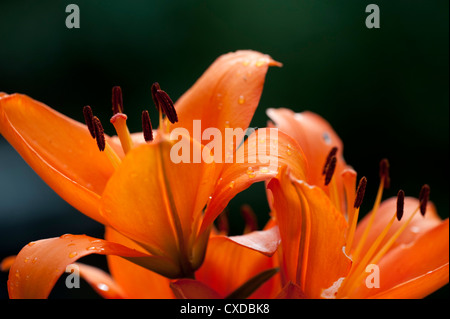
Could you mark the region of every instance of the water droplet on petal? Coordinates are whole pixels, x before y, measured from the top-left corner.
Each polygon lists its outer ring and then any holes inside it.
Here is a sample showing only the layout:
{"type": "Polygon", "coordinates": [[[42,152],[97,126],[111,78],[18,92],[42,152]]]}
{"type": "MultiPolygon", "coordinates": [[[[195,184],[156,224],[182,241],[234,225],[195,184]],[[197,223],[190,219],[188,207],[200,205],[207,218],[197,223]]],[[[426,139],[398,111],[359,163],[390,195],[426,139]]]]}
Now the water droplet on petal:
{"type": "Polygon", "coordinates": [[[238,103],[242,105],[243,104],[245,103],[245,99],[243,95],[240,95],[238,101],[238,103]]]}
{"type": "Polygon", "coordinates": [[[32,260],[32,262],[33,264],[37,262],[38,258],[36,257],[35,256],[32,260]]]}
{"type": "Polygon", "coordinates": [[[269,172],[269,168],[267,167],[261,167],[260,170],[261,173],[268,173],[269,172]]]}
{"type": "Polygon", "coordinates": [[[322,136],[326,144],[331,144],[331,138],[329,134],[327,133],[329,132],[323,132],[322,136]]]}
{"type": "Polygon", "coordinates": [[[73,257],[77,256],[77,252],[72,252],[69,254],[69,258],[75,258],[73,257]]]}
{"type": "Polygon", "coordinates": [[[98,289],[103,291],[107,291],[109,290],[109,286],[103,283],[99,283],[97,286],[98,289]]]}
{"type": "Polygon", "coordinates": [[[224,125],[226,129],[227,128],[230,128],[230,124],[229,121],[226,121],[224,125]]]}
{"type": "Polygon", "coordinates": [[[287,146],[287,152],[286,150],[287,154],[287,155],[291,155],[292,153],[291,149],[291,145],[289,143],[287,146]]]}
{"type": "Polygon", "coordinates": [[[231,181],[228,186],[230,189],[233,189],[235,185],[235,181],[231,181]]]}
{"type": "Polygon", "coordinates": [[[31,246],[30,247],[36,244],[36,242],[31,242],[27,244],[29,245],[27,246],[31,246]]]}
{"type": "Polygon", "coordinates": [[[94,246],[90,246],[85,249],[87,250],[95,250],[98,248],[94,246]]]}
{"type": "Polygon", "coordinates": [[[28,263],[28,262],[30,258],[31,257],[25,257],[24,262],[27,263],[28,263]]]}
{"type": "Polygon", "coordinates": [[[255,63],[256,68],[257,67],[259,67],[265,64],[266,62],[266,60],[262,59],[261,59],[259,60],[255,63]]]}
{"type": "Polygon", "coordinates": [[[249,178],[253,178],[257,175],[256,174],[253,168],[251,167],[250,166],[247,170],[247,175],[249,178]]]}

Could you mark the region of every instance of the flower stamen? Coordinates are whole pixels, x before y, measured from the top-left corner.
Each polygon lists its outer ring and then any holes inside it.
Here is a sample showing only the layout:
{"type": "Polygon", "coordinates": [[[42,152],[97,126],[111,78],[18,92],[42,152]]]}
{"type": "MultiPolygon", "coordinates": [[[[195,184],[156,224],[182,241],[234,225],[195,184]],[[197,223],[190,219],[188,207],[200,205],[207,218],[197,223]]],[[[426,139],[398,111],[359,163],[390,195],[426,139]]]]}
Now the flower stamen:
{"type": "Polygon", "coordinates": [[[124,108],[123,107],[123,98],[122,91],[120,86],[114,86],[112,89],[112,107],[113,113],[114,115],[118,113],[123,113],[124,108]]]}
{"type": "MultiPolygon", "coordinates": [[[[385,237],[396,219],[400,221],[403,215],[404,207],[404,200],[405,194],[403,190],[399,190],[397,197],[397,208],[395,213],[392,217],[389,222],[378,236],[371,246],[360,261],[356,261],[354,264],[342,286],[342,292],[346,291],[350,284],[354,283],[354,274],[364,274],[363,270],[369,263],[370,258],[372,258],[374,254],[385,237]]],[[[360,275],[357,279],[358,279],[362,276],[360,275]]]]}
{"type": "Polygon", "coordinates": [[[120,141],[123,150],[126,155],[134,146],[131,136],[126,123],[127,117],[123,112],[124,108],[123,107],[123,100],[122,91],[119,86],[114,86],[112,90],[112,103],[113,115],[109,122],[114,126],[120,141]]]}
{"type": "Polygon", "coordinates": [[[358,265],[355,271],[351,271],[350,274],[344,282],[339,293],[341,296],[354,289],[368,273],[362,271],[363,267],[370,264],[377,264],[380,259],[384,256],[407,227],[419,210],[423,216],[426,211],[426,205],[422,213],[423,203],[427,203],[429,198],[430,189],[428,185],[424,185],[421,190],[419,198],[420,198],[420,203],[409,217],[377,252],[373,258],[372,256],[376,251],[381,242],[386,235],[395,219],[403,214],[404,196],[403,191],[399,191],[397,198],[397,210],[396,212],[388,224],[369,249],[362,261],[355,263],[358,265]],[[398,213],[400,207],[401,214],[398,213]]]}
{"type": "Polygon", "coordinates": [[[331,200],[334,204],[336,208],[341,209],[339,199],[338,189],[335,181],[333,178],[336,167],[337,162],[337,158],[336,156],[338,149],[337,147],[333,147],[330,151],[326,159],[323,169],[322,173],[325,177],[324,185],[327,186],[331,183],[329,191],[331,200]]]}
{"type": "Polygon", "coordinates": [[[147,110],[144,110],[142,113],[142,124],[144,139],[148,142],[153,140],[153,134],[151,122],[149,114],[147,110]]]}
{"type": "Polygon", "coordinates": [[[92,137],[93,138],[95,139],[96,138],[94,125],[93,118],[93,114],[92,110],[90,106],[84,106],[83,111],[85,122],[92,137]]]}
{"type": "Polygon", "coordinates": [[[106,141],[104,134],[104,130],[100,120],[95,116],[93,116],[92,121],[94,129],[96,142],[98,147],[101,152],[104,151],[114,168],[118,168],[121,162],[120,158],[118,156],[108,143],[106,141]]]}
{"type": "Polygon", "coordinates": [[[350,252],[352,247],[353,241],[359,214],[359,210],[363,200],[365,194],[365,190],[367,185],[367,179],[366,177],[362,177],[359,182],[356,194],[356,196],[354,204],[354,212],[352,215],[352,222],[349,228],[347,236],[347,240],[345,248],[345,252],[348,256],[350,252]]]}
{"type": "Polygon", "coordinates": [[[371,228],[375,219],[375,217],[382,199],[383,191],[385,188],[390,186],[389,167],[389,163],[387,159],[380,160],[380,182],[375,201],[374,205],[371,211],[369,221],[364,231],[360,241],[359,240],[358,245],[352,255],[355,260],[357,259],[364,245],[371,228]]]}
{"type": "Polygon", "coordinates": [[[167,119],[173,124],[178,122],[178,118],[173,102],[169,96],[165,91],[161,90],[158,82],[154,82],[151,88],[152,98],[157,109],[160,113],[160,126],[162,123],[162,114],[166,115],[167,119]]]}

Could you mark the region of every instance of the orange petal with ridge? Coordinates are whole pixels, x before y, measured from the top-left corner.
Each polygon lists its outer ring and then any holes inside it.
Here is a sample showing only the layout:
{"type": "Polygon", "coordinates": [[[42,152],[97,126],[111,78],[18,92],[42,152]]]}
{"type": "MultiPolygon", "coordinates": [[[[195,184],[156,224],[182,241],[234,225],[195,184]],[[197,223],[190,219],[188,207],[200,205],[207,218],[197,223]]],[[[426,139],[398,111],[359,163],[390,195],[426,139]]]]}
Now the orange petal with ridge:
{"type": "MultiPolygon", "coordinates": [[[[219,57],[214,62],[204,73],[189,90],[185,92],[174,105],[178,114],[179,122],[170,127],[182,127],[187,129],[192,138],[202,140],[194,133],[193,120],[201,120],[202,131],[208,128],[218,128],[224,137],[225,128],[240,128],[245,131],[250,123],[261,96],[266,74],[269,66],[281,66],[281,64],[275,61],[270,56],[254,51],[244,50],[229,53],[219,57]]],[[[239,146],[239,139],[234,147],[239,146]]],[[[222,144],[225,151],[227,145],[222,144]]]]}
{"type": "MultiPolygon", "coordinates": [[[[202,211],[208,200],[214,185],[214,163],[176,163],[172,157],[172,148],[176,142],[167,140],[158,141],[154,140],[152,143],[141,145],[129,151],[119,167],[109,181],[103,194],[101,212],[110,225],[124,235],[140,243],[154,255],[165,256],[177,263],[180,253],[178,245],[180,238],[184,243],[187,254],[192,247],[195,233],[192,228],[196,226],[202,217],[202,211]]],[[[202,147],[197,141],[189,140],[186,145],[194,152],[202,147]]]]}
{"type": "Polygon", "coordinates": [[[102,270],[96,267],[91,266],[86,264],[79,263],[75,263],[79,271],[80,276],[89,283],[90,286],[101,296],[106,299],[123,299],[127,298],[125,293],[109,274],[102,270]]]}
{"type": "Polygon", "coordinates": [[[447,219],[434,227],[429,229],[414,241],[412,242],[400,244],[391,250],[378,262],[380,282],[380,289],[375,288],[369,289],[362,283],[361,288],[349,297],[359,298],[361,297],[388,298],[422,298],[442,287],[449,282],[449,275],[448,271],[449,259],[449,220],[447,219]]]}
{"type": "Polygon", "coordinates": [[[204,283],[197,281],[199,280],[187,279],[178,279],[178,280],[171,282],[170,285],[176,298],[181,299],[223,299],[224,297],[210,287],[204,283]]]}
{"type": "Polygon", "coordinates": [[[98,214],[99,197],[114,169],[104,152],[100,152],[95,142],[90,135],[86,126],[67,117],[43,104],[24,95],[18,94],[0,96],[0,132],[40,177],[57,193],[70,204],[88,216],[102,223],[106,221],[98,214]]]}
{"type": "MultiPolygon", "coordinates": [[[[196,273],[196,277],[198,281],[202,282],[221,295],[225,297],[250,279],[263,271],[274,267],[276,260],[276,256],[270,257],[266,256],[257,251],[237,243],[228,237],[224,236],[212,236],[209,241],[207,252],[203,264],[196,273]]],[[[250,297],[253,298],[270,298],[272,293],[278,285],[277,274],[255,291],[250,297]]]]}
{"type": "Polygon", "coordinates": [[[274,213],[280,229],[281,243],[283,254],[282,266],[286,274],[285,280],[297,283],[309,298],[320,298],[323,290],[329,288],[335,281],[348,273],[352,261],[342,252],[345,244],[345,232],[347,228],[347,223],[341,213],[336,209],[322,189],[309,185],[302,181],[293,180],[285,173],[281,173],[279,179],[273,179],[267,187],[272,191],[274,213]]]}
{"type": "MultiPolygon", "coordinates": [[[[167,278],[118,256],[108,255],[107,257],[109,270],[113,279],[121,288],[127,297],[133,299],[171,299],[175,297],[169,285],[170,280],[167,278]]],[[[107,226],[105,235],[105,239],[109,241],[119,243],[123,245],[137,250],[142,252],[146,252],[142,248],[133,241],[107,226]]]]}
{"type": "MultiPolygon", "coordinates": [[[[428,202],[427,208],[425,216],[423,216],[419,213],[417,213],[400,236],[390,250],[401,244],[408,244],[413,242],[423,234],[440,224],[442,221],[437,213],[434,205],[432,202],[428,202]]],[[[368,235],[364,246],[361,252],[361,256],[366,252],[392,218],[396,212],[397,206],[397,197],[392,197],[382,202],[377,210],[374,221],[368,235]]],[[[404,213],[401,221],[395,221],[391,227],[385,238],[381,243],[381,245],[387,242],[392,235],[404,224],[419,205],[419,200],[412,197],[405,197],[404,202],[404,213]]],[[[362,236],[368,222],[370,214],[368,214],[358,223],[355,235],[355,247],[362,236]]]]}
{"type": "Polygon", "coordinates": [[[231,199],[239,193],[246,189],[256,182],[266,181],[278,175],[280,166],[288,166],[295,177],[299,179],[304,179],[307,166],[303,152],[292,138],[276,129],[263,128],[252,133],[238,149],[234,155],[232,163],[225,163],[212,197],[207,207],[200,232],[204,231],[225,208],[231,199]]]}
{"type": "Polygon", "coordinates": [[[167,260],[146,254],[119,244],[83,235],[72,235],[68,234],[60,237],[45,239],[29,243],[18,254],[16,260],[10,269],[8,283],[8,291],[11,299],[42,299],[47,298],[59,277],[65,272],[67,266],[75,262],[80,258],[87,255],[94,254],[106,255],[110,254],[120,256],[139,263],[156,263],[157,267],[169,267],[167,260]]]}
{"type": "Polygon", "coordinates": [[[314,185],[320,187],[327,193],[329,187],[324,185],[323,167],[330,151],[334,147],[339,148],[336,155],[337,161],[333,179],[336,180],[340,201],[343,206],[338,208],[345,213],[345,195],[341,173],[347,167],[343,155],[343,144],[341,140],[330,124],[323,118],[317,114],[307,111],[296,113],[289,109],[283,108],[275,109],[271,108],[266,112],[269,117],[281,131],[291,136],[299,145],[305,154],[308,164],[307,181],[310,185],[314,185]]]}

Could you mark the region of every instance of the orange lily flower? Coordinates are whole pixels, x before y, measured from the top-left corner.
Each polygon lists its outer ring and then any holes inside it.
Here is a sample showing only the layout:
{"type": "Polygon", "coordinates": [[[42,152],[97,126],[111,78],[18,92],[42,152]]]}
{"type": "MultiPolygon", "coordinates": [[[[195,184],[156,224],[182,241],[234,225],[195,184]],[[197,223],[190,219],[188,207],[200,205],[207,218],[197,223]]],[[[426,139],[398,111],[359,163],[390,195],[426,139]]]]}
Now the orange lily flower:
{"type": "MultiPolygon", "coordinates": [[[[222,143],[222,150],[210,149],[204,138],[197,139],[193,120],[201,120],[203,127],[215,127],[222,133],[228,128],[247,128],[258,103],[268,67],[279,64],[266,55],[252,51],[240,51],[219,57],[193,86],[173,105],[168,95],[155,84],[152,88],[152,96],[160,113],[160,128],[153,132],[147,112],[143,112],[143,135],[129,134],[119,88],[113,89],[113,103],[114,115],[111,120],[119,137],[106,136],[99,120],[91,114],[91,108],[84,109],[88,126],[77,122],[24,95],[1,93],[0,98],[0,132],[44,181],[69,203],[86,215],[107,226],[106,240],[102,240],[83,235],[69,235],[36,241],[25,246],[18,255],[10,270],[8,286],[10,298],[46,298],[65,267],[82,257],[93,253],[107,255],[115,282],[127,292],[127,277],[138,274],[124,271],[131,263],[144,267],[138,271],[151,277],[160,275],[170,278],[190,278],[203,262],[212,223],[234,195],[258,181],[268,180],[278,174],[278,167],[268,167],[267,162],[272,159],[278,163],[292,167],[298,179],[305,179],[306,163],[300,150],[291,152],[292,138],[278,131],[274,137],[267,128],[252,133],[238,149],[244,134],[237,135],[232,143],[222,143]],[[220,153],[233,156],[237,159],[230,163],[205,162],[193,163],[174,163],[170,157],[175,141],[168,137],[178,128],[183,128],[186,136],[182,136],[193,153],[208,154],[211,158],[220,153]],[[278,155],[267,152],[273,145],[277,145],[278,155]]],[[[104,278],[99,272],[83,266],[83,273],[95,283],[95,277],[104,278]]],[[[259,250],[265,243],[243,242],[252,249],[259,250]]],[[[112,292],[112,284],[109,290],[113,296],[120,295],[119,291],[112,292]]]]}
{"type": "Polygon", "coordinates": [[[441,220],[433,204],[428,201],[429,187],[425,184],[418,199],[404,196],[404,192],[400,190],[397,199],[393,198],[381,202],[383,190],[389,184],[388,163],[384,159],[380,166],[380,185],[373,209],[363,220],[358,223],[359,208],[362,201],[367,180],[363,176],[356,190],[356,172],[346,164],[342,156],[342,142],[327,122],[318,115],[308,112],[298,114],[286,109],[270,109],[268,114],[279,129],[294,137],[303,150],[309,165],[305,180],[296,179],[286,168],[277,179],[272,179],[268,185],[271,195],[273,212],[280,231],[281,245],[277,253],[280,260],[280,269],[284,295],[308,298],[422,298],[449,283],[449,219],[441,220]]]}

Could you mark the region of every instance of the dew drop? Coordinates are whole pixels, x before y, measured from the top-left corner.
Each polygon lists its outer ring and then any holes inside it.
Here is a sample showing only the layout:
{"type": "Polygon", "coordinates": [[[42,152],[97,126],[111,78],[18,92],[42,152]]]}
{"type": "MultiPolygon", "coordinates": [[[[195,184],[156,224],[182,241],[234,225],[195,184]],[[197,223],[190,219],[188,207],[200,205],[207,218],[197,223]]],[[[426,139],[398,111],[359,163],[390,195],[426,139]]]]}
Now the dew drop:
{"type": "Polygon", "coordinates": [[[257,67],[259,67],[265,64],[266,62],[266,60],[261,59],[259,60],[255,63],[256,68],[257,67]]]}
{"type": "Polygon", "coordinates": [[[29,257],[25,257],[24,259],[24,263],[28,263],[28,262],[30,258],[29,257]]]}
{"type": "Polygon", "coordinates": [[[97,286],[98,289],[104,291],[109,291],[109,286],[103,283],[99,283],[97,286]]]}
{"type": "Polygon", "coordinates": [[[253,178],[257,175],[256,174],[252,167],[249,167],[247,170],[247,175],[249,178],[253,178]]]}
{"type": "Polygon", "coordinates": [[[36,242],[31,242],[27,244],[29,245],[27,246],[31,246],[30,247],[36,244],[36,242]]]}
{"type": "Polygon", "coordinates": [[[77,256],[77,252],[72,252],[69,254],[69,258],[75,258],[73,257],[77,256]]]}
{"type": "Polygon", "coordinates": [[[242,105],[243,104],[245,103],[245,99],[243,95],[240,95],[238,101],[238,103],[242,105]]]}
{"type": "Polygon", "coordinates": [[[230,189],[233,189],[235,185],[235,181],[231,181],[228,186],[230,189]]]}
{"type": "Polygon", "coordinates": [[[244,60],[242,63],[243,66],[248,66],[250,62],[249,60],[244,60]]]}
{"type": "Polygon", "coordinates": [[[291,149],[291,145],[289,143],[287,146],[287,152],[286,150],[287,155],[291,155],[292,153],[291,149]]]}
{"type": "Polygon", "coordinates": [[[226,121],[224,125],[226,129],[227,128],[230,128],[230,124],[229,121],[226,121]]]}
{"type": "Polygon", "coordinates": [[[329,134],[327,133],[329,132],[323,132],[322,136],[326,144],[329,144],[327,145],[331,144],[331,138],[329,134]]]}
{"type": "Polygon", "coordinates": [[[36,257],[34,257],[32,261],[33,264],[37,262],[38,258],[36,257]]]}
{"type": "Polygon", "coordinates": [[[94,246],[90,246],[85,249],[87,250],[95,250],[98,248],[94,246]]]}
{"type": "Polygon", "coordinates": [[[269,168],[267,167],[261,167],[260,170],[261,173],[268,173],[269,172],[269,168]]]}

